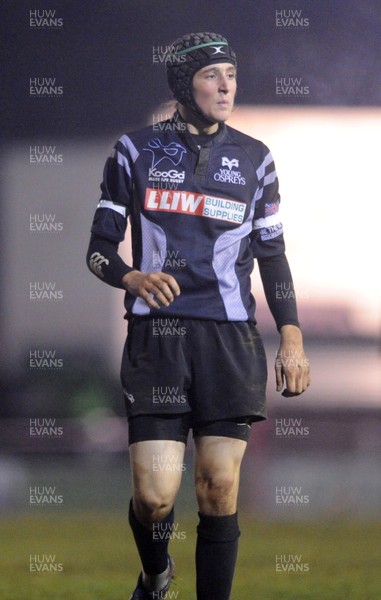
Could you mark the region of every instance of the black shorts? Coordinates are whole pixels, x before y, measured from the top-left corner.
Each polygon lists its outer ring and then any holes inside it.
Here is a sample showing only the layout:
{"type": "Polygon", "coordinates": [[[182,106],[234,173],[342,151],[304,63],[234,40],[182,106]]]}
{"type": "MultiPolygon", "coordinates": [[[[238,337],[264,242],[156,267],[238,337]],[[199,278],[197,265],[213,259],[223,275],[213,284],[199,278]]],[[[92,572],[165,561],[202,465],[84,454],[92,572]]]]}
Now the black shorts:
{"type": "Polygon", "coordinates": [[[202,424],[218,421],[240,420],[248,423],[266,419],[265,395],[267,376],[267,365],[263,344],[259,333],[253,322],[220,322],[207,320],[168,318],[135,318],[129,321],[128,334],[123,354],[121,376],[128,418],[144,415],[176,415],[191,413],[191,427],[196,428],[202,424]]]}
{"type": "Polygon", "coordinates": [[[193,426],[191,413],[184,413],[179,415],[141,415],[130,418],[128,422],[129,426],[129,445],[138,442],[151,440],[168,440],[179,441],[186,444],[190,428],[193,428],[193,438],[205,436],[220,436],[243,440],[243,441],[248,442],[251,428],[249,420],[245,419],[214,421],[193,426]]]}

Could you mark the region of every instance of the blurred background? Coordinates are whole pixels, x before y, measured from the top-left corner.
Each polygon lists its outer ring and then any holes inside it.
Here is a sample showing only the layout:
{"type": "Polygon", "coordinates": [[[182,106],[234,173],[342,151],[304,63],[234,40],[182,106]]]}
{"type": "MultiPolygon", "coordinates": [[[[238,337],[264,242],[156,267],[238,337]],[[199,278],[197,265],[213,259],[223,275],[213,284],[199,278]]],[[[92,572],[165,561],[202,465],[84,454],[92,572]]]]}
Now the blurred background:
{"type": "MultiPolygon", "coordinates": [[[[288,257],[292,267],[305,341],[313,376],[313,387],[300,399],[285,399],[276,394],[272,370],[277,346],[276,330],[264,301],[257,272],[253,276],[253,291],[258,301],[258,325],[266,344],[269,366],[269,420],[254,427],[244,465],[241,499],[242,511],[270,520],[326,519],[333,517],[379,518],[381,512],[380,309],[379,242],[380,202],[378,184],[381,114],[379,2],[346,0],[205,2],[93,0],[90,7],[74,1],[2,1],[3,57],[1,171],[1,299],[0,510],[4,515],[37,513],[60,503],[60,510],[125,510],[130,493],[127,431],[118,374],[126,327],[123,317],[123,292],[104,285],[86,270],[85,259],[92,217],[98,200],[103,166],[115,140],[124,132],[161,120],[161,104],[170,99],[160,55],[175,38],[188,31],[218,31],[228,38],[238,57],[238,107],[228,124],[265,142],[273,153],[279,174],[288,257]],[[47,506],[37,506],[31,499],[35,494],[55,496],[47,506]]],[[[189,443],[181,505],[196,510],[191,488],[192,447],[189,443]]],[[[127,242],[122,252],[129,255],[127,242]]]]}

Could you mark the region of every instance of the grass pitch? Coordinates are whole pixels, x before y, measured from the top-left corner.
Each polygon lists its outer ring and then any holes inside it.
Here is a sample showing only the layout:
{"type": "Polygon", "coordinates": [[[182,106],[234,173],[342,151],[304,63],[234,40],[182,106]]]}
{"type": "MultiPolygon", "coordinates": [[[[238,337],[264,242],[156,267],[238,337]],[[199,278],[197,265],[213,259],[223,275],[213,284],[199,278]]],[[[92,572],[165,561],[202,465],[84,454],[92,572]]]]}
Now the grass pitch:
{"type": "MultiPolygon", "coordinates": [[[[127,600],[135,584],[140,569],[126,515],[105,513],[91,514],[49,512],[45,515],[0,518],[0,600],[127,600]],[[47,564],[47,555],[56,572],[30,572],[30,556],[47,564]]],[[[239,557],[231,600],[381,600],[381,522],[362,523],[343,521],[329,521],[322,523],[272,523],[260,522],[241,516],[241,535],[239,557]],[[289,570],[290,561],[302,565],[297,571],[289,570]],[[279,569],[280,560],[285,566],[279,569]]],[[[167,597],[179,600],[195,600],[194,554],[196,517],[178,519],[178,536],[171,544],[171,552],[176,562],[176,578],[167,597]]]]}

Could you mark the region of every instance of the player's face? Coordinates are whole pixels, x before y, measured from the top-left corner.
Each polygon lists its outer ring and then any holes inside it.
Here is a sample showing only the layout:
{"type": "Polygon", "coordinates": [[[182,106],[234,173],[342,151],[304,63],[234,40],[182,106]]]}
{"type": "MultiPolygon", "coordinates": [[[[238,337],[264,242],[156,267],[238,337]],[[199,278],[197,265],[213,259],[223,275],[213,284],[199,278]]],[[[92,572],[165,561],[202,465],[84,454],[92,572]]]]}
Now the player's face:
{"type": "Polygon", "coordinates": [[[224,121],[228,119],[234,107],[234,100],[237,86],[236,79],[236,69],[231,63],[218,63],[203,68],[196,72],[193,78],[193,94],[196,103],[206,117],[213,121],[224,121]]]}

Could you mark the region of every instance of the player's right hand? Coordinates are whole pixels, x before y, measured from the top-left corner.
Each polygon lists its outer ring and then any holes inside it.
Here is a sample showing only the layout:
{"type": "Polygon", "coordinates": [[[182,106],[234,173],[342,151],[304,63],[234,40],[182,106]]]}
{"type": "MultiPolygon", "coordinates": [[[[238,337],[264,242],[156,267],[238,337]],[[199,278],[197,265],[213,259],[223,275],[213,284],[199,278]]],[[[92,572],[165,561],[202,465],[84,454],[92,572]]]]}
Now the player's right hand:
{"type": "Polygon", "coordinates": [[[137,270],[133,270],[123,276],[122,282],[126,290],[135,296],[143,299],[150,308],[160,309],[161,306],[168,307],[180,293],[180,289],[174,277],[168,274],[161,272],[157,272],[143,273],[137,270]]]}

